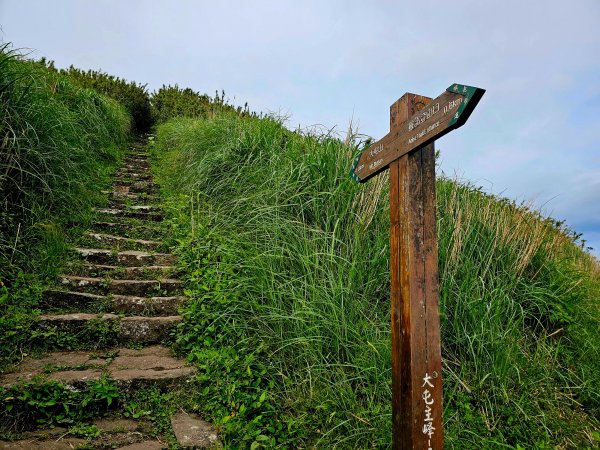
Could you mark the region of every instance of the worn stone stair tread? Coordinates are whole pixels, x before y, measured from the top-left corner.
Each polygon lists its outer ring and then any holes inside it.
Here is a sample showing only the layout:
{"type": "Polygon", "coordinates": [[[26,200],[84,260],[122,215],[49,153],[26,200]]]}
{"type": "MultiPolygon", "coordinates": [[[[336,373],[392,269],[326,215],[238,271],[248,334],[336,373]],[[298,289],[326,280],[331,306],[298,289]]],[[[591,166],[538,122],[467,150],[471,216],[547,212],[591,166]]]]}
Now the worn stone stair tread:
{"type": "Polygon", "coordinates": [[[146,167],[136,166],[126,166],[117,172],[116,177],[117,179],[125,175],[135,178],[140,179],[152,179],[152,174],[148,172],[147,165],[146,167]]]}
{"type": "Polygon", "coordinates": [[[140,193],[155,193],[157,190],[157,186],[153,182],[145,181],[139,181],[132,183],[118,182],[113,184],[113,189],[121,192],[140,193]]]}
{"type": "Polygon", "coordinates": [[[111,295],[105,296],[83,292],[66,291],[56,290],[47,290],[44,293],[42,302],[44,306],[59,308],[86,308],[100,303],[104,305],[107,310],[113,313],[136,314],[145,314],[149,316],[172,316],[177,314],[179,309],[187,302],[187,297],[183,296],[159,296],[145,297],[125,295],[111,295]]]}
{"type": "Polygon", "coordinates": [[[44,292],[42,298],[42,305],[48,307],[54,307],[58,308],[63,307],[85,307],[105,301],[106,296],[84,292],[80,292],[66,291],[54,289],[49,289],[44,292]]]}
{"type": "Polygon", "coordinates": [[[117,227],[125,229],[133,229],[140,228],[158,232],[163,233],[162,226],[153,222],[143,221],[135,219],[126,222],[105,220],[98,220],[92,223],[92,229],[96,229],[100,227],[117,227]]]}
{"type": "Polygon", "coordinates": [[[140,195],[133,193],[135,194],[116,194],[111,196],[107,204],[107,208],[115,208],[119,209],[124,207],[127,205],[145,205],[154,204],[158,202],[156,196],[152,195],[138,196],[140,195]]]}
{"type": "Polygon", "coordinates": [[[130,206],[117,208],[97,208],[95,211],[102,214],[116,215],[134,212],[151,214],[154,213],[163,213],[158,207],[151,205],[134,205],[130,206]]]}
{"type": "Polygon", "coordinates": [[[116,198],[140,199],[153,199],[158,201],[159,199],[158,195],[149,194],[145,194],[132,192],[115,191],[113,190],[106,193],[106,194],[116,198]]]}
{"type": "Polygon", "coordinates": [[[155,184],[152,179],[137,179],[118,177],[119,178],[115,178],[113,182],[113,186],[119,186],[150,185],[155,186],[155,184]]]}
{"type": "Polygon", "coordinates": [[[136,267],[127,267],[110,264],[96,264],[84,263],[71,264],[70,273],[74,275],[78,274],[83,276],[98,277],[106,277],[112,279],[162,279],[169,278],[178,271],[177,267],[172,265],[155,265],[136,267]]]}
{"type": "Polygon", "coordinates": [[[144,297],[117,295],[113,295],[109,301],[110,309],[117,312],[134,313],[141,314],[150,311],[156,316],[161,315],[165,316],[174,315],[178,313],[179,308],[183,307],[187,301],[187,297],[183,296],[166,296],[144,297]]]}
{"type": "Polygon", "coordinates": [[[67,436],[59,440],[55,439],[29,439],[10,442],[4,442],[0,441],[0,450],[72,450],[88,443],[85,439],[67,436]]]}
{"type": "Polygon", "coordinates": [[[48,353],[40,359],[26,357],[20,365],[13,371],[0,376],[0,385],[7,386],[31,380],[35,377],[41,376],[45,379],[59,382],[68,386],[80,387],[89,381],[96,380],[105,374],[122,386],[145,384],[156,384],[179,381],[195,374],[195,369],[187,364],[184,360],[174,357],[170,349],[159,344],[138,349],[118,348],[105,349],[101,352],[71,351],[64,351],[48,353]],[[48,373],[48,368],[55,370],[48,373]]]}
{"type": "Polygon", "coordinates": [[[161,442],[155,440],[153,441],[144,441],[137,443],[132,444],[122,447],[120,447],[116,450],[160,450],[168,448],[166,444],[162,444],[161,442]]]}
{"type": "Polygon", "coordinates": [[[172,265],[156,265],[136,267],[125,267],[116,265],[83,263],[71,267],[71,274],[79,274],[83,276],[106,277],[113,279],[161,279],[168,278],[173,274],[177,272],[177,268],[172,265]]]}
{"type": "Polygon", "coordinates": [[[163,232],[160,228],[160,225],[155,222],[146,222],[138,224],[126,223],[120,222],[98,221],[92,224],[91,229],[95,231],[109,231],[112,233],[118,233],[127,237],[138,236],[142,235],[157,238],[163,234],[163,232]]]}
{"type": "Polygon", "coordinates": [[[159,196],[152,194],[145,194],[133,192],[112,191],[107,194],[111,196],[112,202],[120,201],[124,201],[143,202],[146,204],[151,201],[156,202],[160,201],[159,196]]]}
{"type": "Polygon", "coordinates": [[[137,207],[119,208],[99,208],[95,209],[96,213],[118,218],[135,218],[147,220],[158,221],[162,221],[164,216],[162,212],[150,209],[143,209],[143,205],[138,205],[137,207]]]}
{"type": "Polygon", "coordinates": [[[189,414],[185,412],[180,412],[171,417],[171,425],[177,440],[179,447],[183,449],[220,449],[222,446],[215,428],[210,424],[195,414],[189,414]]]}
{"type": "Polygon", "coordinates": [[[149,174],[142,174],[135,172],[120,172],[115,176],[114,181],[116,183],[120,183],[124,181],[152,181],[153,177],[149,174]]]}
{"type": "Polygon", "coordinates": [[[172,316],[156,316],[152,317],[138,316],[126,316],[121,319],[120,335],[126,338],[132,338],[135,340],[141,340],[145,342],[157,341],[163,338],[166,338],[171,327],[181,322],[182,318],[180,315],[174,315],[172,316]]]}
{"type": "MultiPolygon", "coordinates": [[[[0,450],[73,450],[79,448],[89,448],[84,445],[91,443],[88,440],[67,435],[51,439],[40,439],[38,438],[24,439],[12,442],[0,441],[0,450]]],[[[109,436],[101,447],[92,447],[95,448],[113,448],[117,450],[161,450],[169,448],[167,444],[156,440],[145,440],[123,445],[123,441],[117,440],[117,436],[109,436]]],[[[99,439],[95,438],[93,442],[97,444],[99,439]]],[[[135,438],[141,437],[136,431],[135,438]]],[[[123,439],[131,438],[127,434],[123,439]]]]}
{"type": "Polygon", "coordinates": [[[41,322],[87,322],[93,320],[101,320],[110,321],[119,320],[120,316],[115,314],[109,313],[69,313],[67,314],[43,314],[39,316],[38,321],[41,322]]]}
{"type": "Polygon", "coordinates": [[[139,292],[145,289],[151,289],[152,287],[156,287],[168,292],[173,292],[180,291],[183,285],[182,281],[175,279],[168,279],[148,280],[111,280],[110,292],[114,294],[127,295],[131,295],[131,292],[135,291],[139,292]]]}
{"type": "Polygon", "coordinates": [[[125,166],[118,170],[115,176],[117,180],[120,176],[127,175],[139,179],[152,179],[152,173],[148,170],[150,166],[139,167],[141,166],[125,166]]]}
{"type": "Polygon", "coordinates": [[[175,279],[156,279],[130,280],[126,279],[112,280],[108,280],[103,278],[72,275],[65,275],[60,277],[60,281],[63,286],[68,286],[72,289],[78,290],[84,292],[92,290],[95,293],[129,295],[145,296],[153,290],[159,290],[171,293],[181,291],[182,285],[182,281],[175,279]]]}
{"type": "Polygon", "coordinates": [[[99,233],[87,232],[85,235],[106,244],[111,245],[129,244],[142,246],[149,250],[153,250],[157,248],[161,245],[161,242],[152,240],[130,238],[111,234],[99,233]]]}
{"type": "Polygon", "coordinates": [[[124,216],[128,217],[132,215],[132,217],[149,217],[155,214],[162,214],[162,212],[157,210],[139,208],[147,205],[139,205],[136,207],[132,206],[128,207],[124,207],[100,208],[96,209],[95,212],[106,215],[115,216],[124,216]],[[146,215],[144,216],[140,216],[140,212],[146,215]],[[134,215],[131,214],[137,213],[134,215]]]}
{"type": "Polygon", "coordinates": [[[143,172],[144,171],[149,171],[150,167],[148,163],[139,161],[141,162],[126,164],[123,169],[129,173],[131,173],[137,171],[143,172]]]}
{"type": "Polygon", "coordinates": [[[159,342],[169,337],[171,329],[183,319],[180,315],[166,316],[156,316],[152,317],[138,316],[126,316],[122,317],[118,315],[109,313],[71,313],[69,314],[44,314],[39,316],[37,323],[39,328],[45,329],[53,328],[74,333],[80,331],[93,321],[114,322],[118,322],[118,332],[116,336],[119,340],[124,341],[142,343],[154,343],[159,342]]]}
{"type": "Polygon", "coordinates": [[[130,172],[139,171],[141,172],[150,170],[150,164],[146,162],[139,161],[137,162],[133,162],[129,163],[124,166],[124,170],[130,172]]]}
{"type": "Polygon", "coordinates": [[[123,169],[128,170],[132,170],[149,171],[150,169],[150,164],[148,160],[143,160],[137,159],[139,160],[126,160],[125,165],[124,163],[123,169]]]}
{"type": "Polygon", "coordinates": [[[115,262],[126,266],[135,267],[154,265],[171,265],[175,264],[175,255],[164,253],[154,253],[132,250],[127,250],[114,253],[112,250],[103,249],[75,248],[75,251],[83,258],[93,263],[104,264],[115,262]]]}

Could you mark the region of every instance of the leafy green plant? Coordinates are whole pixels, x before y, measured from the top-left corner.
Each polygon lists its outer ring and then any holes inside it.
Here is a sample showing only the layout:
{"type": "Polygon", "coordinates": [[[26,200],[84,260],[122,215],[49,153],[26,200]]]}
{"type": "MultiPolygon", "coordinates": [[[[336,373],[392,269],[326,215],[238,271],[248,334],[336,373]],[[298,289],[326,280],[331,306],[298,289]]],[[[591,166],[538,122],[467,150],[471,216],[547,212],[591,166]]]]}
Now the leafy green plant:
{"type": "Polygon", "coordinates": [[[33,277],[19,273],[10,288],[0,281],[0,370],[4,369],[12,362],[20,358],[30,344],[29,332],[37,311],[38,302],[41,295],[41,284],[33,277]]]}
{"type": "Polygon", "coordinates": [[[116,406],[116,401],[120,394],[114,382],[108,378],[104,377],[98,380],[88,382],[82,389],[73,389],[56,382],[34,380],[23,384],[0,388],[0,423],[4,429],[10,428],[21,430],[38,425],[61,424],[70,424],[108,413],[112,407],[116,406]]]}
{"type": "Polygon", "coordinates": [[[89,438],[96,438],[100,436],[101,430],[97,426],[93,424],[79,423],[69,428],[69,434],[80,437],[89,438]]]}

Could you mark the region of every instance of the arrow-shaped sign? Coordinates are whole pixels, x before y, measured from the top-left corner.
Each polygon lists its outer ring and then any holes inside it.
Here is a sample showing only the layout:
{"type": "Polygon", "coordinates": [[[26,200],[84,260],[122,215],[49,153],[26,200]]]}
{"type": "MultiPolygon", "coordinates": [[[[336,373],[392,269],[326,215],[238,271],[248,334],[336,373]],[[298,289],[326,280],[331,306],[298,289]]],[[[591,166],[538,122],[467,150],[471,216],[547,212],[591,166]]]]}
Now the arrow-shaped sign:
{"type": "Polygon", "coordinates": [[[387,168],[389,164],[403,155],[428,144],[464,124],[485,92],[484,89],[458,84],[453,84],[446,91],[381,139],[367,148],[357,156],[349,175],[358,182],[364,182],[387,168]]]}

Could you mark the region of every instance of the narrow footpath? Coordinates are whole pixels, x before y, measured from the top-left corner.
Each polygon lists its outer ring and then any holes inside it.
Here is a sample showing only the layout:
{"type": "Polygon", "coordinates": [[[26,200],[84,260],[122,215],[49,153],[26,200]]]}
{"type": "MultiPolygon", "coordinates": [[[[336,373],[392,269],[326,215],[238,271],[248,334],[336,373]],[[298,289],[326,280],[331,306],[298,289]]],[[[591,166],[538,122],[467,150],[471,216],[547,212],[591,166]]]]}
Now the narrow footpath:
{"type": "MultiPolygon", "coordinates": [[[[186,302],[181,283],[176,277],[175,258],[163,244],[162,213],[156,186],[153,182],[145,142],[139,141],[131,146],[122,167],[116,175],[106,208],[98,209],[96,221],[74,249],[77,256],[53,288],[44,291],[42,308],[37,327],[57,343],[56,348],[79,348],[84,350],[51,352],[36,358],[26,357],[12,372],[0,376],[0,385],[5,386],[26,382],[56,381],[73,389],[85,389],[89,382],[106,376],[115,381],[121,392],[154,386],[167,390],[195,376],[195,369],[173,355],[168,345],[171,330],[182,320],[177,310],[186,302]]],[[[145,421],[121,418],[98,418],[92,422],[102,433],[93,439],[71,437],[63,427],[27,433],[23,440],[8,442],[0,441],[0,449],[34,449],[115,448],[131,450],[154,450],[169,448],[163,436],[152,436],[145,421]]],[[[196,416],[181,411],[170,420],[180,448],[220,448],[216,430],[196,416]]]]}

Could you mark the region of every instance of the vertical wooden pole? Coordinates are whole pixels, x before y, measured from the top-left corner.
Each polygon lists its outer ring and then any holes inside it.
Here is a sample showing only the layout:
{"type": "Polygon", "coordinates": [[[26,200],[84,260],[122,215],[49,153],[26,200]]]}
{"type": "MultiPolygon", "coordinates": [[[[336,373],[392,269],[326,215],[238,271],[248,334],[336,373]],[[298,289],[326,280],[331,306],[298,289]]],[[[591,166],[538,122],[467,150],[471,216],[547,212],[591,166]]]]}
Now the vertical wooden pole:
{"type": "MultiPolygon", "coordinates": [[[[391,291],[392,387],[393,438],[393,450],[443,450],[442,384],[438,295],[438,273],[435,200],[435,152],[433,143],[406,155],[390,164],[390,210],[391,228],[390,241],[391,291]]],[[[390,107],[390,127],[392,131],[432,99],[407,93],[390,107]]]]}

